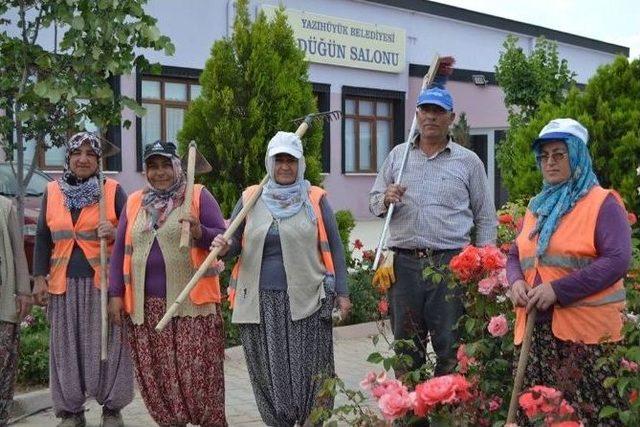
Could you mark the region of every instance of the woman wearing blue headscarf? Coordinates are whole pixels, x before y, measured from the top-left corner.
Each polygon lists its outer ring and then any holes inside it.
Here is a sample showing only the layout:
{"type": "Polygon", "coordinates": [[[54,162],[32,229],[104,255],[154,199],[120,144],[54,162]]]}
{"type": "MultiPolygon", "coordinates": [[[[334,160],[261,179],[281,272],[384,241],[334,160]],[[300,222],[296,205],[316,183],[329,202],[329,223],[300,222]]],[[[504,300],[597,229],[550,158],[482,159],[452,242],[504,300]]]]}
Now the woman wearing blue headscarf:
{"type": "MultiPolygon", "coordinates": [[[[230,296],[235,295],[232,322],[239,324],[240,336],[257,405],[265,425],[276,426],[304,425],[314,406],[332,407],[333,399],[319,399],[317,395],[324,377],[334,375],[332,332],[332,310],[335,299],[343,317],[347,316],[350,306],[346,284],[346,266],[344,252],[334,215],[322,189],[312,186],[304,179],[305,163],[301,140],[294,133],[278,132],[269,143],[265,159],[269,179],[255,205],[229,242],[217,235],[212,246],[222,247],[221,254],[229,258],[240,255],[233,270],[230,296]]],[[[250,195],[259,190],[258,185],[246,189],[231,215],[234,219],[250,195]]]]}
{"type": "Polygon", "coordinates": [[[595,362],[613,348],[612,343],[622,340],[622,310],[626,301],[622,280],[628,268],[631,254],[630,229],[622,200],[616,192],[601,187],[593,170],[588,148],[588,130],[574,119],[554,119],[544,127],[533,145],[538,167],[543,175],[543,189],[530,201],[521,231],[508,256],[507,275],[511,288],[510,297],[516,309],[515,345],[522,344],[527,314],[534,308],[537,312],[525,378],[525,386],[546,385],[560,390],[585,425],[616,425],[614,420],[598,420],[599,410],[606,405],[621,407],[625,405],[614,388],[606,388],[601,384],[605,378],[615,373],[608,365],[600,366],[595,362]]]}

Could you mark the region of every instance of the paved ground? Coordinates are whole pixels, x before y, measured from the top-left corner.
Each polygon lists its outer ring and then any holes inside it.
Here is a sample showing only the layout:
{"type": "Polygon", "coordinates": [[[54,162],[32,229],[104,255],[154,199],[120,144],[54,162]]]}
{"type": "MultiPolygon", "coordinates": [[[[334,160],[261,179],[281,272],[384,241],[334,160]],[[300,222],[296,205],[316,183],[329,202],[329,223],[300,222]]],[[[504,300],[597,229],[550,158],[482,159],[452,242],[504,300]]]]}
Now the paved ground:
{"type": "MultiPolygon", "coordinates": [[[[334,342],[336,369],[338,374],[350,389],[358,389],[358,384],[368,371],[377,367],[366,362],[367,356],[374,351],[386,351],[386,343],[381,339],[377,346],[373,345],[371,336],[378,333],[376,323],[369,323],[338,328],[334,329],[334,342]]],[[[227,419],[230,426],[263,426],[255,404],[244,360],[244,356],[240,347],[234,347],[225,352],[225,369],[226,409],[227,419]]],[[[123,416],[128,427],[143,427],[155,425],[148,413],[140,396],[137,392],[134,401],[123,410],[123,416]]],[[[53,412],[49,409],[20,420],[13,425],[23,427],[55,426],[57,422],[53,412]]],[[[99,405],[92,399],[87,405],[87,426],[99,426],[101,411],[99,405]]],[[[47,393],[41,393],[41,399],[48,399],[47,393]]],[[[344,398],[337,401],[337,405],[344,402],[344,398]]]]}

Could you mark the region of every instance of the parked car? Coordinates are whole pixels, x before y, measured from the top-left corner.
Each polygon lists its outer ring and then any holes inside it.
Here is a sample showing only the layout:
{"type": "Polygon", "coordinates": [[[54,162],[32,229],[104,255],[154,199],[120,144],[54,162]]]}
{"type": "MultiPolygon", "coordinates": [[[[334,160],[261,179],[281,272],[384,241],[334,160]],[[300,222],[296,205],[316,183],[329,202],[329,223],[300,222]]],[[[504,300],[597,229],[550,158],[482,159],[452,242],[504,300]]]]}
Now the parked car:
{"type": "MultiPolygon", "coordinates": [[[[25,211],[23,228],[24,244],[30,273],[32,273],[33,253],[38,217],[41,207],[42,197],[44,193],[48,182],[52,181],[52,177],[41,171],[35,170],[33,175],[26,189],[25,196],[25,211]]],[[[15,200],[17,193],[17,182],[10,163],[0,163],[0,194],[7,197],[15,200]]]]}

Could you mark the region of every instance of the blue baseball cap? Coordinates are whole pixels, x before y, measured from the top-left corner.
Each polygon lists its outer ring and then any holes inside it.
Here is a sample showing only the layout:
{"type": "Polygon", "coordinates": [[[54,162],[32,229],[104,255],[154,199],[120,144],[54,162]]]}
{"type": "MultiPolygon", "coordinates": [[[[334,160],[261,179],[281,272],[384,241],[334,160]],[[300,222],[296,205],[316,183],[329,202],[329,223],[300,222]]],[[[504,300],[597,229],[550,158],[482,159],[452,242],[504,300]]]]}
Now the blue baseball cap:
{"type": "Polygon", "coordinates": [[[419,96],[417,102],[418,107],[425,104],[432,104],[437,105],[443,108],[447,111],[453,111],[453,99],[450,93],[445,89],[437,87],[433,87],[422,91],[419,96]]]}

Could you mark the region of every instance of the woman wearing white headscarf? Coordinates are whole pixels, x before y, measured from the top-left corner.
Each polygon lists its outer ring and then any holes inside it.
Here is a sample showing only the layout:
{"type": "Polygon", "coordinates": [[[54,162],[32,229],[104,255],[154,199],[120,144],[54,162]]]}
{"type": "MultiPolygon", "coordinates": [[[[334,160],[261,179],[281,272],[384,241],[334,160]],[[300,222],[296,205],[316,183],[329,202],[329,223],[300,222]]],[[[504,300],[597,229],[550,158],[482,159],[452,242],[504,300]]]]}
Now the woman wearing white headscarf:
{"type": "MultiPolygon", "coordinates": [[[[274,426],[292,426],[297,423],[304,424],[314,406],[333,407],[332,399],[318,399],[317,394],[322,383],[322,376],[329,377],[334,375],[331,311],[335,300],[344,318],[351,306],[346,285],[346,266],[344,252],[334,215],[322,189],[312,186],[304,179],[305,163],[300,139],[294,133],[278,132],[268,145],[265,161],[269,179],[254,207],[229,242],[219,235],[211,247],[222,247],[221,254],[230,257],[240,255],[232,274],[234,313],[231,321],[240,325],[240,335],[257,404],[264,423],[274,426]]],[[[236,216],[249,196],[258,189],[254,186],[247,188],[232,213],[232,219],[236,216]]]]}
{"type": "Polygon", "coordinates": [[[107,221],[99,221],[99,163],[102,159],[102,145],[99,137],[86,131],[72,135],[67,145],[64,174],[61,179],[49,183],[43,199],[37,229],[34,253],[34,294],[38,303],[43,304],[48,301],[48,316],[51,324],[50,345],[50,387],[56,416],[62,418],[59,427],[85,426],[84,404],[87,397],[94,397],[103,407],[103,426],[122,426],[123,422],[119,411],[133,399],[133,372],[128,350],[122,344],[124,331],[115,325],[109,332],[107,362],[101,362],[100,257],[100,238],[107,238],[110,252],[115,235],[115,227],[122,208],[126,202],[126,195],[118,183],[110,179],[104,181],[107,221]]]}

